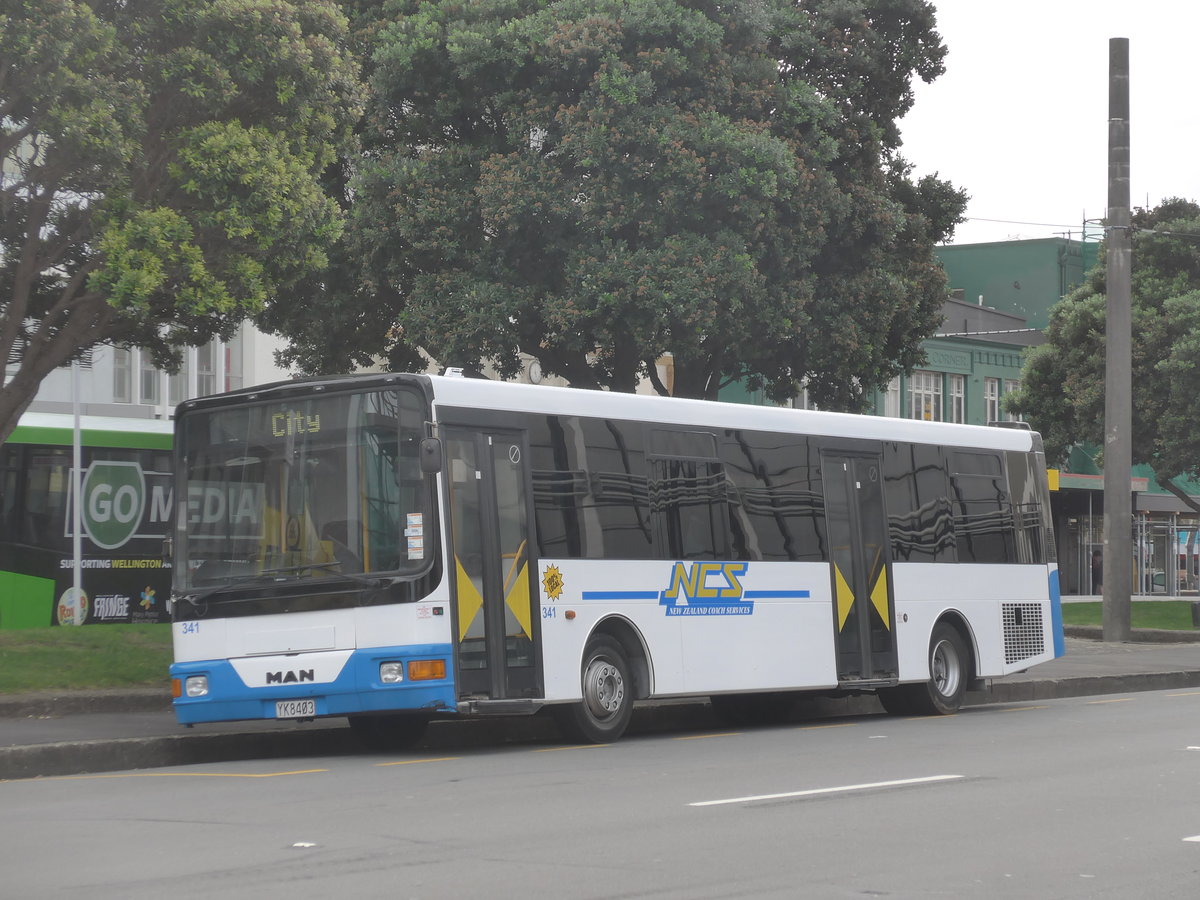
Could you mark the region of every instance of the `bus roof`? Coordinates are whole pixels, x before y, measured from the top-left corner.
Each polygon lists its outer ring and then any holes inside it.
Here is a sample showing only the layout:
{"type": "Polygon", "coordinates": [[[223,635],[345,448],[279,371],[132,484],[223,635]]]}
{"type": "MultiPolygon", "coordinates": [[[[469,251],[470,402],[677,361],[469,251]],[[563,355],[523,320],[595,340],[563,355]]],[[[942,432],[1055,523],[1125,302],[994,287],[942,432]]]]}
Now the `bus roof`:
{"type": "MultiPolygon", "coordinates": [[[[80,417],[81,445],[91,447],[170,450],[173,442],[173,423],[166,420],[85,415],[80,417]]],[[[48,413],[25,413],[6,442],[17,444],[38,444],[60,446],[73,445],[74,415],[48,413]]]]}
{"type": "Polygon", "coordinates": [[[576,389],[441,376],[426,376],[432,386],[435,406],[482,407],[490,410],[535,412],[558,415],[583,415],[697,427],[745,429],[886,441],[895,441],[1029,452],[1034,446],[1034,433],[1028,429],[946,423],[857,414],[831,412],[576,389]]]}
{"type": "Polygon", "coordinates": [[[1041,445],[1034,432],[1027,429],[934,422],[889,417],[785,408],[495,381],[486,379],[394,373],[367,373],[354,375],[318,376],[241,389],[235,392],[187,400],[177,408],[177,416],[234,403],[279,401],[289,397],[330,391],[379,389],[400,383],[424,385],[431,393],[435,410],[441,406],[572,416],[583,415],[681,426],[760,430],[881,441],[894,441],[1027,452],[1041,445]]]}

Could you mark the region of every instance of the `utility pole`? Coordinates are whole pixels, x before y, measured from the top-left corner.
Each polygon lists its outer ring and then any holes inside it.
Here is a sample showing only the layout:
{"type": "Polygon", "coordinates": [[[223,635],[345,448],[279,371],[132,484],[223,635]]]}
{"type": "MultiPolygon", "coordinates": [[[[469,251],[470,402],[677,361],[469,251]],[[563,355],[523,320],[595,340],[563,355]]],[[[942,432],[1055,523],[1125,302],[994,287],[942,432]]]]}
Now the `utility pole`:
{"type": "Polygon", "coordinates": [[[1104,530],[1102,634],[1104,641],[1128,641],[1131,636],[1131,593],[1133,573],[1131,478],[1132,457],[1131,408],[1131,280],[1132,245],[1130,200],[1129,39],[1112,37],[1108,46],[1110,51],[1106,287],[1106,351],[1104,455],[1104,530]]]}

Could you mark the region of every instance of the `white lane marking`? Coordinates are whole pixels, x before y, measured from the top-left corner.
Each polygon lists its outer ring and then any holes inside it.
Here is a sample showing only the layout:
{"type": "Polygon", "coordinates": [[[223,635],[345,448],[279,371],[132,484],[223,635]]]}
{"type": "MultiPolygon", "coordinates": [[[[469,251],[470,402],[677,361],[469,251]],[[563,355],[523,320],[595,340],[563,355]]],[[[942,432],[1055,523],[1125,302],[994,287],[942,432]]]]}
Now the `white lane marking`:
{"type": "Polygon", "coordinates": [[[769,800],[805,797],[911,785],[941,782],[962,779],[964,775],[938,775],[924,777],[808,790],[694,802],[688,805],[694,807],[703,807],[769,800]]]}
{"type": "Polygon", "coordinates": [[[1200,843],[1200,835],[1193,835],[1195,836],[1186,837],[1182,839],[1185,842],[1195,842],[1200,843]]]}

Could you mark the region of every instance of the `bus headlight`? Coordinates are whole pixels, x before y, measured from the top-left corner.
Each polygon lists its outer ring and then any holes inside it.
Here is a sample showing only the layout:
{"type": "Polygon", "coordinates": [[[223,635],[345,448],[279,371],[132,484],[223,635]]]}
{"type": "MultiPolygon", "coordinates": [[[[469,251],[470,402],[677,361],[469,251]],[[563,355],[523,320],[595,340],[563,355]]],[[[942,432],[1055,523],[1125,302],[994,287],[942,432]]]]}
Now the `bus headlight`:
{"type": "Polygon", "coordinates": [[[394,684],[402,682],[404,678],[404,664],[401,662],[382,662],[379,668],[379,678],[382,684],[394,684]]]}
{"type": "Polygon", "coordinates": [[[207,695],[209,691],[208,678],[206,675],[194,675],[187,678],[185,682],[185,692],[187,697],[191,698],[202,697],[207,695]]]}

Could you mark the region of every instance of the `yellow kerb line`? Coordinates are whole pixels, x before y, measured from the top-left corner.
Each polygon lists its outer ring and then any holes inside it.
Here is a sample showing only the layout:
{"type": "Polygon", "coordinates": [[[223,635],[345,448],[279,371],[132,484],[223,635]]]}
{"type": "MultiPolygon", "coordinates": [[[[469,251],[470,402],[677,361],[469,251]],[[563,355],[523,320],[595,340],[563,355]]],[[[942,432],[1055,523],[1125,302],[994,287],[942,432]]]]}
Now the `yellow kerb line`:
{"type": "Polygon", "coordinates": [[[1112,699],[1097,700],[1091,701],[1087,701],[1087,705],[1092,705],[1112,703],[1128,702],[1134,698],[1114,698],[1112,699]]]}
{"type": "Polygon", "coordinates": [[[672,739],[677,741],[696,740],[734,736],[742,735],[744,732],[729,732],[725,733],[718,733],[695,735],[680,736],[672,739]]]}
{"type": "Polygon", "coordinates": [[[127,778],[154,778],[158,777],[167,778],[268,778],[329,772],[328,768],[265,773],[231,773],[209,772],[147,772],[108,774],[96,774],[53,777],[53,780],[122,779],[127,778]]]}
{"type": "Polygon", "coordinates": [[[440,758],[431,758],[408,760],[404,760],[380,763],[374,764],[379,767],[396,766],[423,763],[450,761],[461,759],[460,757],[444,757],[440,758]]]}
{"type": "Polygon", "coordinates": [[[584,745],[575,745],[558,747],[540,748],[532,752],[555,752],[567,750],[579,750],[604,749],[610,747],[610,744],[588,744],[584,745]]]}

